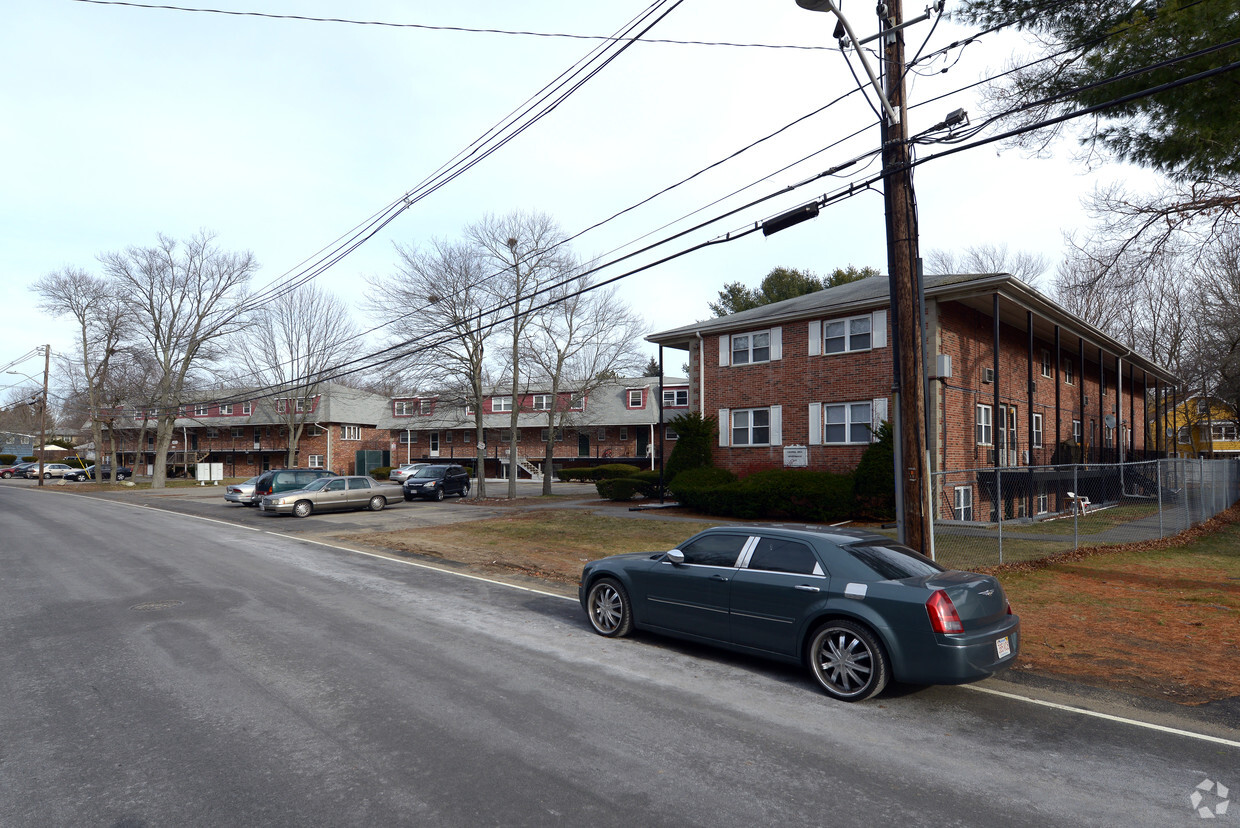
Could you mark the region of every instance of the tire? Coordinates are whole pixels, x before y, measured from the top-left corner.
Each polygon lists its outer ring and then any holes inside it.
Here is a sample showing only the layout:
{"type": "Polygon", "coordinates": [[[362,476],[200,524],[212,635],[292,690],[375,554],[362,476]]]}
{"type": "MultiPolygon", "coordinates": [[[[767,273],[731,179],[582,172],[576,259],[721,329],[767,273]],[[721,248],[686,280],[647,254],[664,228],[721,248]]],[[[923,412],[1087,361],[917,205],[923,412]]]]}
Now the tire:
{"type": "Polygon", "coordinates": [[[8,472],[4,472],[3,474],[0,474],[0,477],[2,477],[5,479],[9,479],[13,476],[12,473],[8,472]]]}
{"type": "Polygon", "coordinates": [[[469,497],[470,491],[470,487],[467,482],[463,487],[460,493],[460,498],[465,499],[469,497]]]}
{"type": "Polygon", "coordinates": [[[371,498],[368,505],[369,510],[376,512],[381,511],[386,505],[386,499],[382,496],[376,495],[371,498]]]}
{"type": "Polygon", "coordinates": [[[851,702],[869,699],[883,690],[890,678],[890,666],[882,645],[871,631],[857,623],[845,620],[835,620],[825,624],[816,631],[810,641],[808,656],[810,672],[827,694],[839,700],[851,702]]]}
{"type": "Polygon", "coordinates": [[[438,502],[442,502],[445,496],[443,486],[437,487],[433,496],[433,499],[438,502]]]}
{"type": "Polygon", "coordinates": [[[591,586],[587,596],[587,614],[591,625],[595,632],[606,637],[622,637],[628,635],[634,625],[630,600],[624,587],[613,578],[601,578],[591,586]]]}
{"type": "Polygon", "coordinates": [[[293,513],[297,518],[305,518],[312,514],[313,510],[313,505],[310,501],[302,500],[294,504],[293,513]]]}
{"type": "Polygon", "coordinates": [[[128,476],[122,473],[118,473],[116,477],[116,481],[120,482],[128,479],[128,476]]]}

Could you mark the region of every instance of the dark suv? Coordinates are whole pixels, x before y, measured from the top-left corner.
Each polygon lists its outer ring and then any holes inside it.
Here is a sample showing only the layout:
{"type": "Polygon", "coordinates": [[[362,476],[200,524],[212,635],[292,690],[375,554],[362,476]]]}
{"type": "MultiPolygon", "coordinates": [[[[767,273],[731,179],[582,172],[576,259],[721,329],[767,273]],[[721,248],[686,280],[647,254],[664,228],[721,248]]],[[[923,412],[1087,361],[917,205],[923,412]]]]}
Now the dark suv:
{"type": "Polygon", "coordinates": [[[278,469],[265,472],[256,479],[253,498],[256,503],[264,496],[285,491],[299,490],[312,481],[323,477],[336,476],[334,472],[323,469],[278,469]]]}
{"type": "Polygon", "coordinates": [[[446,495],[459,495],[462,499],[468,496],[470,488],[470,474],[460,465],[450,464],[440,465],[426,465],[407,477],[403,485],[404,500],[408,502],[416,498],[430,499],[442,501],[446,495]]]}

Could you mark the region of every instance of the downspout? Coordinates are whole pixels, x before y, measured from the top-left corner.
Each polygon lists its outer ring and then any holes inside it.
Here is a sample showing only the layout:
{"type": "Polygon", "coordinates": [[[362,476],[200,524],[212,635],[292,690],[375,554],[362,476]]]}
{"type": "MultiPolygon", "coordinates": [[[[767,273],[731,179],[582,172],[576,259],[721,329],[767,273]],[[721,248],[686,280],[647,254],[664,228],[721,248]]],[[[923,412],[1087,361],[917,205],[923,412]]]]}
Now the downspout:
{"type": "Polygon", "coordinates": [[[696,335],[698,340],[699,350],[699,416],[705,418],[704,395],[704,339],[700,331],[696,331],[696,335]]]}

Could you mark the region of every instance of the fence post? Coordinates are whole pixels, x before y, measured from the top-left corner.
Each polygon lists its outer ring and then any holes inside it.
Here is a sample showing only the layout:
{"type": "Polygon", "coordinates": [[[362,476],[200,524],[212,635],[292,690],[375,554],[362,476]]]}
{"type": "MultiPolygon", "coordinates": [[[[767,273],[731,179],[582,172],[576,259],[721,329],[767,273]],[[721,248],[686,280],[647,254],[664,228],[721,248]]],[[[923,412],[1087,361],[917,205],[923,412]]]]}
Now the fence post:
{"type": "Polygon", "coordinates": [[[1072,505],[1073,513],[1073,530],[1074,550],[1079,548],[1078,529],[1080,494],[1078,476],[1078,465],[1073,465],[1073,491],[1075,498],[1072,505]]]}
{"type": "Polygon", "coordinates": [[[1001,566],[1003,562],[1003,502],[1001,480],[1001,466],[996,465],[995,478],[996,476],[996,512],[998,520],[998,561],[1001,566]]]}
{"type": "Polygon", "coordinates": [[[1163,514],[1162,489],[1161,464],[1161,460],[1155,460],[1156,476],[1156,487],[1158,507],[1159,535],[1160,539],[1164,537],[1163,514]]]}

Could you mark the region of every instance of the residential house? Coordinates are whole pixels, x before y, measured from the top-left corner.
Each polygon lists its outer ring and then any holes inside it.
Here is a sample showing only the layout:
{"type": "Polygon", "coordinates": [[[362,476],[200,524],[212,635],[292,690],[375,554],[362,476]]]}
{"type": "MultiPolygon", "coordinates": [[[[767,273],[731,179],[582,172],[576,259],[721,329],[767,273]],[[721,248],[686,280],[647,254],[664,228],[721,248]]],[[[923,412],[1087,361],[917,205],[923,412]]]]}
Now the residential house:
{"type": "MultiPolygon", "coordinates": [[[[972,519],[973,503],[986,501],[994,510],[995,469],[1005,470],[1003,490],[1009,514],[1030,514],[1062,507],[1065,489],[1061,474],[1032,468],[1075,461],[1112,462],[1147,456],[1167,447],[1145,427],[1145,400],[1175,381],[1169,372],[1069,313],[1029,285],[1006,273],[971,275],[931,275],[924,278],[928,385],[927,406],[931,470],[979,470],[953,492],[937,491],[938,517],[972,519]]],[[[843,472],[854,469],[880,422],[894,418],[889,283],[885,277],[873,277],[776,303],[650,335],[649,342],[689,352],[689,408],[719,419],[718,464],[743,476],[757,470],[789,466],[843,472]]]]}
{"type": "Polygon", "coordinates": [[[1151,418],[1149,425],[1151,430],[1175,436],[1172,450],[1175,456],[1186,458],[1217,458],[1240,457],[1240,431],[1236,411],[1224,401],[1215,397],[1199,395],[1193,395],[1179,400],[1161,411],[1161,417],[1151,418]]]}

